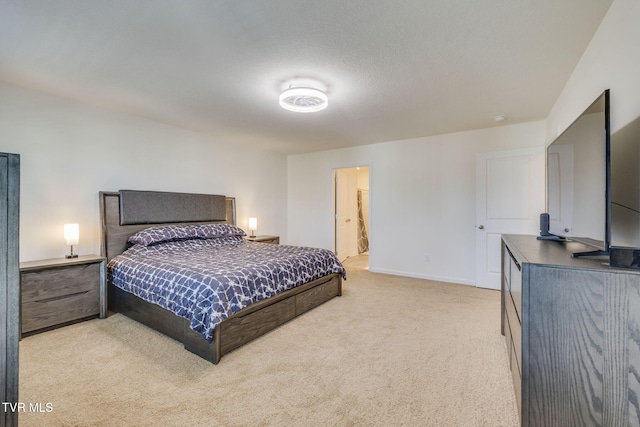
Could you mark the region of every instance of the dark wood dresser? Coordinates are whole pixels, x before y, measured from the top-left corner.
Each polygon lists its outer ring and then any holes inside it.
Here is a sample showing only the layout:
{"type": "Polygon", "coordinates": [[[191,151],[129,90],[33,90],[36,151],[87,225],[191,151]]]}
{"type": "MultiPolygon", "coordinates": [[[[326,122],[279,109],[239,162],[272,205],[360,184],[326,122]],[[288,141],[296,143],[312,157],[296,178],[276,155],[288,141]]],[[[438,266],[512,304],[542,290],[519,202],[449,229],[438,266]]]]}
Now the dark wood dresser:
{"type": "Polygon", "coordinates": [[[105,272],[106,258],[93,255],[87,255],[72,259],[65,258],[26,262],[20,263],[21,294],[21,330],[22,336],[35,333],[61,326],[86,318],[98,316],[102,318],[106,317],[105,272]]]}
{"type": "Polygon", "coordinates": [[[502,235],[502,331],[505,336],[516,397],[523,426],[617,426],[640,425],[640,270],[611,268],[606,258],[572,258],[570,254],[594,249],[576,242],[538,241],[535,236],[502,235]]]}

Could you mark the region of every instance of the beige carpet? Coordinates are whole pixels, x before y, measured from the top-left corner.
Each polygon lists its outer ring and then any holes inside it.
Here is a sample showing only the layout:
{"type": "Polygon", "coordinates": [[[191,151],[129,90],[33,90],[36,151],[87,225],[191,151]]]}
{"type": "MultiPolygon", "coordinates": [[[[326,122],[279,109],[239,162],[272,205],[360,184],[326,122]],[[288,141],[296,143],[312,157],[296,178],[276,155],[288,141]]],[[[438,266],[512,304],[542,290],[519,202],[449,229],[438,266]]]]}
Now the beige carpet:
{"type": "Polygon", "coordinates": [[[120,315],[89,321],[22,339],[20,347],[20,397],[22,402],[49,404],[52,411],[20,413],[20,426],[358,426],[518,426],[515,400],[508,367],[504,340],[499,331],[500,293],[471,287],[371,273],[364,269],[349,267],[343,295],[225,356],[215,366],[184,350],[178,343],[120,315]]]}

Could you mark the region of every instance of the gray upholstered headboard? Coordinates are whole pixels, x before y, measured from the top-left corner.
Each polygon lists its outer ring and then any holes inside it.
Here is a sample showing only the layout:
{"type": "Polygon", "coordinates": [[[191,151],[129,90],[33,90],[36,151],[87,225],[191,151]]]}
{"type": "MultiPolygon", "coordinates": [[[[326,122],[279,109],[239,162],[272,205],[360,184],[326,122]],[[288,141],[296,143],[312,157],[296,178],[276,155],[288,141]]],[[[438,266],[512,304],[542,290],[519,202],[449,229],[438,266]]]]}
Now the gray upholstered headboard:
{"type": "Polygon", "coordinates": [[[126,190],[120,190],[120,224],[123,225],[187,222],[226,221],[226,196],[219,195],[148,191],[126,190]]]}
{"type": "Polygon", "coordinates": [[[121,190],[117,192],[100,192],[100,203],[102,238],[102,255],[110,259],[124,251],[128,247],[127,238],[136,232],[154,225],[190,223],[236,223],[235,210],[235,198],[218,195],[149,191],[121,190]]]}

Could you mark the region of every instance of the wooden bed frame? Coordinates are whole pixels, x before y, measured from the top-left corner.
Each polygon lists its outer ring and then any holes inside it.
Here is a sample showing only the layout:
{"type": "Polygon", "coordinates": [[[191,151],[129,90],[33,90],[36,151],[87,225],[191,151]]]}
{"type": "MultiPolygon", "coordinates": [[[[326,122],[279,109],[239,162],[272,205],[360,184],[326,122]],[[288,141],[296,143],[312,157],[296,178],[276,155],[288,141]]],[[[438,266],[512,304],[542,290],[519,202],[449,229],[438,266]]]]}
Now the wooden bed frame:
{"type": "MultiPolygon", "coordinates": [[[[107,294],[109,310],[122,314],[170,337],[182,343],[186,349],[211,362],[217,364],[222,356],[309,310],[314,308],[334,297],[342,295],[342,277],[338,274],[332,274],[251,305],[230,317],[216,327],[212,343],[207,342],[201,335],[190,329],[189,321],[159,306],[147,302],[130,293],[117,288],[107,281],[107,294]]],[[[129,236],[136,232],[151,226],[199,222],[217,222],[235,224],[235,198],[226,197],[226,220],[194,221],[184,220],[176,222],[157,223],[152,220],[145,223],[122,225],[120,192],[111,192],[101,191],[100,196],[100,205],[102,232],[102,254],[109,260],[121,253],[128,247],[127,240],[129,236]]],[[[158,193],[171,200],[171,195],[176,195],[176,203],[183,203],[179,196],[191,195],[186,193],[158,193]]]]}

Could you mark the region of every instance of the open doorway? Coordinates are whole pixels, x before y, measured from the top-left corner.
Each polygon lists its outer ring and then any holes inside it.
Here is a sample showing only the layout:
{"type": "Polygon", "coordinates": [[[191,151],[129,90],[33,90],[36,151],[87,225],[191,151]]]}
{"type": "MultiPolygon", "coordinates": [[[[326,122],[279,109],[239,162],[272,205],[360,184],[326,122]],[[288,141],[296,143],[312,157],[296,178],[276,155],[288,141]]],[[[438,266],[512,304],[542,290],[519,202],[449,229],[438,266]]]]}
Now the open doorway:
{"type": "Polygon", "coordinates": [[[370,205],[369,201],[370,191],[369,181],[370,177],[368,166],[334,169],[335,197],[334,207],[335,211],[335,251],[339,259],[347,266],[358,268],[368,268],[369,264],[370,230],[370,205]]]}

